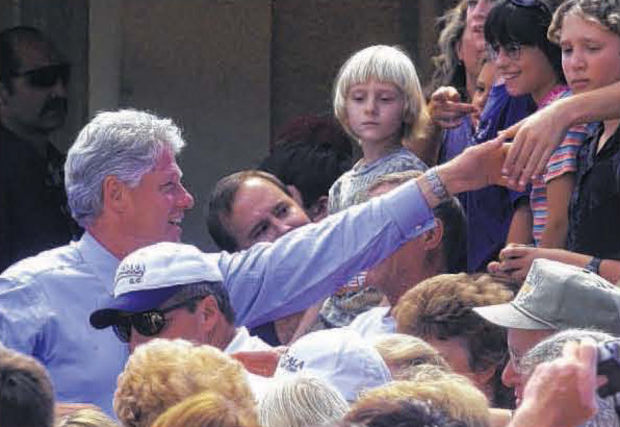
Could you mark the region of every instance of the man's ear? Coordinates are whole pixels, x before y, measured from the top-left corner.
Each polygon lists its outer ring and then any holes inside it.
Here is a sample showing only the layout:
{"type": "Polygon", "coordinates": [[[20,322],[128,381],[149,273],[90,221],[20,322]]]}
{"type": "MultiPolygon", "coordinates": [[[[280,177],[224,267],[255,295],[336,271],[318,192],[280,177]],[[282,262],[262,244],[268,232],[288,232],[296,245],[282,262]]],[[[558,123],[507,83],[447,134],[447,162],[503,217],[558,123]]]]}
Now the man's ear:
{"type": "Polygon", "coordinates": [[[308,211],[308,215],[312,222],[317,222],[325,218],[328,214],[328,200],[329,200],[327,195],[323,195],[318,198],[314,204],[310,207],[308,211]]]}
{"type": "Polygon", "coordinates": [[[121,181],[114,175],[109,175],[104,178],[102,186],[102,192],[103,206],[106,208],[118,213],[125,211],[128,200],[128,195],[127,193],[129,189],[127,185],[121,181]]]}
{"type": "Polygon", "coordinates": [[[425,250],[428,251],[436,249],[440,246],[442,241],[444,230],[444,226],[442,220],[438,218],[435,218],[436,226],[433,228],[425,232],[422,236],[422,243],[425,250]]]}
{"type": "Polygon", "coordinates": [[[201,300],[197,306],[197,310],[200,314],[202,320],[206,326],[206,330],[210,330],[218,325],[219,320],[222,315],[219,308],[216,300],[213,295],[209,295],[201,300]]]}

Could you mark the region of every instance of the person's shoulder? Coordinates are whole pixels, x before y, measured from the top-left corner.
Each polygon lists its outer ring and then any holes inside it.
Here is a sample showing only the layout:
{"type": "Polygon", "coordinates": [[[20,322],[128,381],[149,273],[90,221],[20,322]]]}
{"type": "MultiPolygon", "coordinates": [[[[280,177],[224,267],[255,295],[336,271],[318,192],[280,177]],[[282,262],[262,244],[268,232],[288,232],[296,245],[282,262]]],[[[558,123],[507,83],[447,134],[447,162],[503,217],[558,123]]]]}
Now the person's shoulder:
{"type": "Polygon", "coordinates": [[[428,169],[428,166],[408,148],[402,147],[402,148],[381,159],[378,165],[383,173],[388,173],[412,170],[417,170],[424,171],[428,169]]]}
{"type": "Polygon", "coordinates": [[[356,316],[349,326],[352,329],[363,335],[365,331],[368,327],[373,325],[377,326],[381,323],[381,319],[386,315],[390,307],[382,306],[374,307],[356,316]]]}
{"type": "Polygon", "coordinates": [[[71,271],[78,271],[83,268],[84,261],[74,243],[69,244],[42,252],[34,256],[21,260],[7,268],[0,276],[0,284],[14,283],[15,284],[24,285],[43,282],[54,277],[70,274],[71,271]]]}

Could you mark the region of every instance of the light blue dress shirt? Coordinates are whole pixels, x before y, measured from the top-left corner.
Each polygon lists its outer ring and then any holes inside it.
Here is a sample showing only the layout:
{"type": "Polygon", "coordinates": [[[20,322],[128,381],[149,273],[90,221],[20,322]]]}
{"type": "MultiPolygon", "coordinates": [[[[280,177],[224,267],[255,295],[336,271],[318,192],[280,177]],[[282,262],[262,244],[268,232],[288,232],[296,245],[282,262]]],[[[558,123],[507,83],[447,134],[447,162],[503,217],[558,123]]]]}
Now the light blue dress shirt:
{"type": "MultiPolygon", "coordinates": [[[[112,295],[113,277],[119,261],[86,232],[79,242],[45,252],[15,264],[0,275],[0,341],[5,345],[36,357],[47,367],[54,383],[58,401],[69,402],[92,402],[111,414],[111,404],[117,376],[121,372],[127,357],[127,347],[116,339],[111,329],[95,330],[89,325],[89,315],[112,295]]],[[[321,222],[296,229],[272,243],[257,244],[247,251],[231,254],[225,252],[208,255],[219,265],[237,317],[237,324],[250,326],[261,324],[304,309],[331,293],[351,276],[383,259],[402,244],[434,226],[433,214],[414,182],[403,185],[390,193],[327,218],[321,222]]]]}

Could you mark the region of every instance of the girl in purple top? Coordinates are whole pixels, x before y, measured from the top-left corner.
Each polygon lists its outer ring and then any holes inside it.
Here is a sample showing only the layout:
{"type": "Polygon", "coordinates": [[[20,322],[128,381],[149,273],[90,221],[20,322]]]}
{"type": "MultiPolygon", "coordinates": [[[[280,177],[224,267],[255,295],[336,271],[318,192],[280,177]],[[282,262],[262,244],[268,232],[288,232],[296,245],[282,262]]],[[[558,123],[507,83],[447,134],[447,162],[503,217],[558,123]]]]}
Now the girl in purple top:
{"type": "MultiPolygon", "coordinates": [[[[552,18],[552,7],[544,0],[503,0],[491,10],[485,25],[485,37],[491,46],[496,56],[497,75],[504,81],[506,89],[511,96],[530,95],[540,110],[567,91],[561,64],[561,52],[559,47],[547,40],[547,30],[552,18]]],[[[510,231],[522,237],[519,242],[524,243],[534,242],[547,247],[561,247],[565,245],[568,223],[567,209],[574,182],[574,173],[576,169],[576,153],[579,145],[571,143],[559,146],[557,150],[562,155],[554,157],[556,164],[552,170],[548,170],[544,177],[533,181],[530,196],[529,209],[523,209],[519,215],[515,215],[510,231]]]]}

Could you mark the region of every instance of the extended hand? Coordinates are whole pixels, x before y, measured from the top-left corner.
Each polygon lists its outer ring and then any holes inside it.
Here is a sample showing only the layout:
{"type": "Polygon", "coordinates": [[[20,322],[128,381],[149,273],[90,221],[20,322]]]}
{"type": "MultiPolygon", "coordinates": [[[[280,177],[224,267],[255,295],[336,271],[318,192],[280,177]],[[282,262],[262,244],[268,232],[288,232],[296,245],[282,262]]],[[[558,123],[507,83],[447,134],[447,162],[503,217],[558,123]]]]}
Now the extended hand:
{"type": "Polygon", "coordinates": [[[477,111],[476,107],[471,104],[460,102],[460,96],[457,90],[452,87],[440,87],[432,94],[429,103],[429,112],[433,122],[442,128],[453,128],[459,126],[464,116],[477,111]]]}

